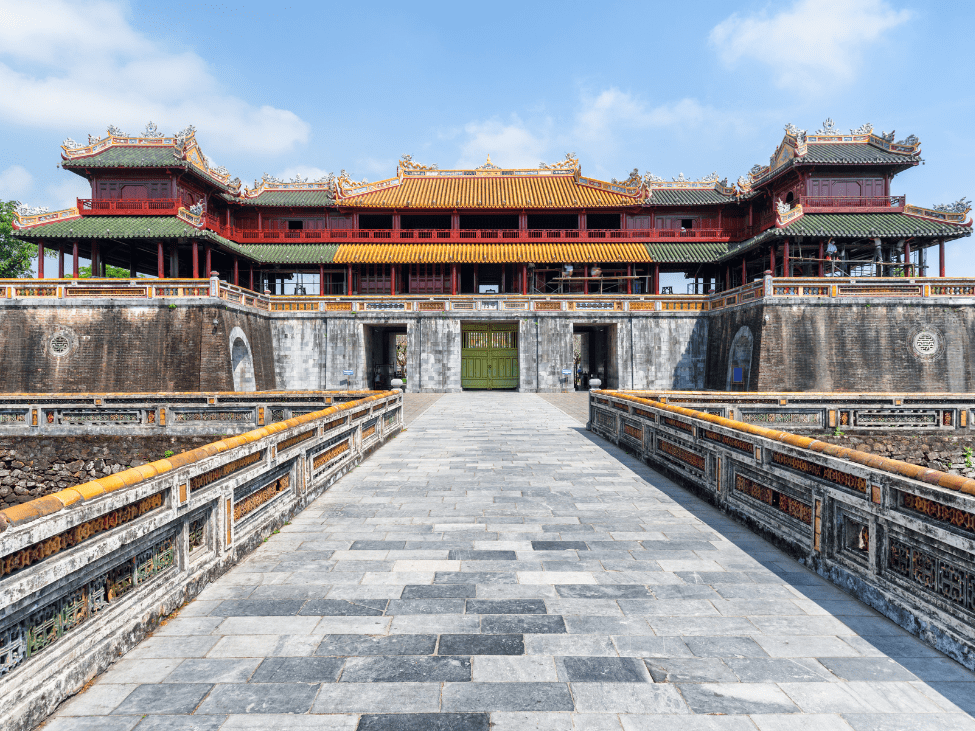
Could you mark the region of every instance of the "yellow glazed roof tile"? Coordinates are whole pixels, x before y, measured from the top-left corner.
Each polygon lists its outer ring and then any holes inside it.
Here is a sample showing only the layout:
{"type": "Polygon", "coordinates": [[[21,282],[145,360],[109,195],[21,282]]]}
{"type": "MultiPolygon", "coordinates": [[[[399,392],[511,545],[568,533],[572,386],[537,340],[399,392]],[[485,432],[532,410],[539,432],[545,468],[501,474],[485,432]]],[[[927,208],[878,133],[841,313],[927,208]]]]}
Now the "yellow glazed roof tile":
{"type": "Polygon", "coordinates": [[[337,263],[520,263],[552,263],[649,262],[653,261],[645,245],[640,243],[621,242],[613,243],[493,244],[489,243],[397,244],[345,244],[340,246],[333,260],[337,263]]]}

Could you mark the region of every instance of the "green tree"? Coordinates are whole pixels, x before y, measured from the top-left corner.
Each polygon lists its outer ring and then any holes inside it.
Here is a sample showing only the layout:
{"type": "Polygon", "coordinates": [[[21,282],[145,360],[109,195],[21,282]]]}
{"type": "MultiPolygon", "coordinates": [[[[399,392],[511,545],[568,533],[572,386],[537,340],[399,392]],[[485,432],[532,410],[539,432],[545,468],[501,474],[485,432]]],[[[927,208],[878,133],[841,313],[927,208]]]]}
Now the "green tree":
{"type": "Polygon", "coordinates": [[[22,278],[31,276],[31,261],[37,254],[37,246],[13,237],[13,229],[14,211],[18,204],[14,201],[0,202],[0,278],[22,278]]]}
{"type": "MultiPolygon", "coordinates": [[[[127,269],[105,264],[105,274],[106,278],[130,278],[130,271],[127,269]]],[[[92,270],[91,266],[79,267],[79,278],[92,278],[92,270]]]]}

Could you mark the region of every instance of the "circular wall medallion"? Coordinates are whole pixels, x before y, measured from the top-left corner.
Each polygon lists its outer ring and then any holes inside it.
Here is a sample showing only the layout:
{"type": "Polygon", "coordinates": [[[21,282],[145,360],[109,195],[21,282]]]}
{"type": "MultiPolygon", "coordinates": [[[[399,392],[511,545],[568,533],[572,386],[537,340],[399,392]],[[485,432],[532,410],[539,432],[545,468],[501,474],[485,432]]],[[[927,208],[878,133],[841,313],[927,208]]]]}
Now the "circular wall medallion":
{"type": "Polygon", "coordinates": [[[75,333],[68,329],[62,327],[51,334],[47,344],[48,350],[50,354],[56,357],[61,357],[69,355],[76,347],[78,339],[75,333]]]}
{"type": "Polygon", "coordinates": [[[59,334],[52,339],[50,345],[52,353],[56,355],[62,355],[66,353],[70,347],[70,343],[67,337],[59,334]]]}
{"type": "Polygon", "coordinates": [[[909,338],[909,343],[912,354],[919,359],[928,360],[938,357],[944,351],[944,338],[942,333],[936,328],[928,326],[921,326],[911,331],[909,338]]]}

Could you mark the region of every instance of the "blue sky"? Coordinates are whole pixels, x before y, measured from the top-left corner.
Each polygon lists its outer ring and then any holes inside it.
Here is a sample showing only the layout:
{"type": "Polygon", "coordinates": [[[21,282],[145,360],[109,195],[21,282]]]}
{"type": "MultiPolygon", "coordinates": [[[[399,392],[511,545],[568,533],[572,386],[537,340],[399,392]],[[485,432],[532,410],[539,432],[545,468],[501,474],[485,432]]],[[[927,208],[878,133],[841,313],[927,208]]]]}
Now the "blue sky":
{"type": "MultiPolygon", "coordinates": [[[[487,155],[503,166],[534,166],[576,152],[586,175],[623,178],[634,168],[670,179],[680,173],[696,179],[715,171],[734,180],[756,163],[767,163],[788,121],[814,132],[828,116],[843,130],[871,122],[880,130],[919,135],[926,164],[896,178],[893,191],[924,207],[974,195],[972,138],[975,4],[889,0],[654,3],[648,2],[334,3],[139,3],[44,0],[0,0],[0,136],[0,197],[60,209],[86,193],[84,181],[57,168],[61,140],[102,136],[108,123],[138,133],[150,119],[169,134],[193,123],[206,154],[250,185],[265,172],[283,177],[346,169],[355,180],[391,177],[400,154],[445,168],[481,164],[487,155]]],[[[949,246],[949,274],[975,276],[970,239],[949,246]]]]}

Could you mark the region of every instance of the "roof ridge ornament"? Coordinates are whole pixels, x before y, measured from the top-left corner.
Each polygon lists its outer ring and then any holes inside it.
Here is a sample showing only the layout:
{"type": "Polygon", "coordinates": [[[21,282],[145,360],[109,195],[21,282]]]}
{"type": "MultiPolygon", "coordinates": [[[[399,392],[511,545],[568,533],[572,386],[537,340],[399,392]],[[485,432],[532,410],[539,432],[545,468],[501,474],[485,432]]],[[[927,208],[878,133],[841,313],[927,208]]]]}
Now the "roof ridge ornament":
{"type": "Polygon", "coordinates": [[[539,167],[540,170],[579,170],[579,161],[575,152],[566,152],[564,159],[563,159],[551,164],[540,162],[539,167]]]}
{"type": "MultiPolygon", "coordinates": [[[[73,140],[72,138],[68,137],[62,143],[62,147],[69,149],[76,149],[84,146],[84,145],[73,140]]],[[[89,135],[89,140],[91,140],[91,135],[89,135]]]]}
{"type": "MultiPolygon", "coordinates": [[[[412,154],[403,154],[399,161],[399,166],[401,169],[415,171],[433,171],[438,170],[438,165],[434,164],[428,166],[422,165],[414,161],[412,154]]],[[[487,157],[490,163],[490,156],[487,157]]]]}
{"type": "Polygon", "coordinates": [[[486,163],[474,169],[477,170],[501,170],[501,168],[493,163],[492,164],[491,158],[488,152],[486,163]]]}
{"type": "Polygon", "coordinates": [[[822,129],[817,130],[815,134],[820,135],[841,135],[840,131],[835,127],[832,118],[827,118],[823,123],[822,129]]]}
{"type": "Polygon", "coordinates": [[[145,138],[160,138],[164,136],[163,134],[158,131],[158,126],[151,121],[149,121],[146,126],[146,127],[141,136],[145,138]]]}
{"type": "Polygon", "coordinates": [[[17,213],[22,217],[38,215],[49,212],[49,208],[41,206],[35,207],[29,206],[18,201],[17,201],[14,208],[17,213]]]}
{"type": "Polygon", "coordinates": [[[932,210],[951,213],[959,213],[964,214],[969,212],[972,208],[972,203],[963,197],[953,203],[932,205],[932,210]]]}
{"type": "Polygon", "coordinates": [[[192,125],[188,125],[184,129],[177,133],[175,137],[176,141],[180,144],[184,144],[188,138],[195,137],[196,128],[192,125]]]}
{"type": "Polygon", "coordinates": [[[129,135],[125,133],[119,128],[113,125],[108,125],[107,130],[109,136],[116,137],[128,137],[129,135]]]}
{"type": "Polygon", "coordinates": [[[849,130],[852,135],[867,135],[872,134],[873,129],[873,125],[868,122],[862,125],[858,128],[849,130]]]}

